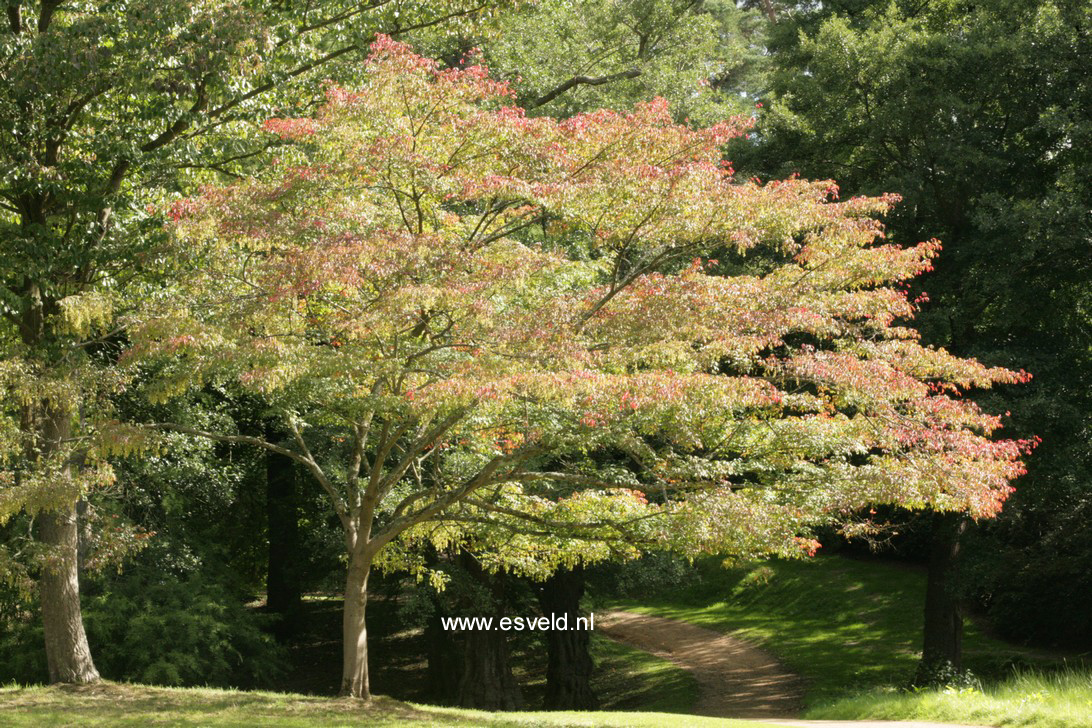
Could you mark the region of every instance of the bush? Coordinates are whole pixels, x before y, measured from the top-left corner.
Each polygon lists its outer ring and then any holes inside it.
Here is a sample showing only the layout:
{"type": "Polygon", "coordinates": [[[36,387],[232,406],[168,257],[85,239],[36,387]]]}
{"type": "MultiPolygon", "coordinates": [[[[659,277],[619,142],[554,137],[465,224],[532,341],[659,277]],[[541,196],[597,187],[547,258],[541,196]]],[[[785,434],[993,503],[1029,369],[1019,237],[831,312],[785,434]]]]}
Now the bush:
{"type": "Polygon", "coordinates": [[[208,581],[198,573],[178,577],[142,569],[137,573],[116,582],[109,590],[88,600],[84,611],[89,640],[96,663],[103,675],[114,679],[173,686],[204,685],[247,687],[266,685],[283,670],[283,655],[271,636],[261,631],[261,616],[248,609],[222,585],[208,581]]]}
{"type": "MultiPolygon", "coordinates": [[[[83,615],[94,660],[103,677],[114,680],[176,686],[208,685],[226,687],[253,687],[267,685],[284,670],[284,651],[262,629],[262,616],[246,608],[236,594],[196,573],[179,576],[142,566],[115,577],[99,594],[83,598],[83,615]]],[[[0,640],[0,682],[43,683],[48,679],[40,621],[34,608],[21,620],[9,621],[0,640]]]]}

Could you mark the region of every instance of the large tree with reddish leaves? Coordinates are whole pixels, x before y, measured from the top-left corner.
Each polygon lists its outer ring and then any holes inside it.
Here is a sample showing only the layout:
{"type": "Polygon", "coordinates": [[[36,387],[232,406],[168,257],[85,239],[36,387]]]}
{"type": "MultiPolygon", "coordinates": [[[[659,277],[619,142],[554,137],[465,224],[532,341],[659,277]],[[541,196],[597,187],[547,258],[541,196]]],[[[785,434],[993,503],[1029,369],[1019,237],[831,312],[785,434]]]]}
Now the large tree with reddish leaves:
{"type": "Polygon", "coordinates": [[[552,564],[600,558],[648,544],[695,551],[793,555],[815,550],[809,527],[844,521],[869,504],[890,503],[995,515],[1008,493],[1026,443],[991,438],[999,420],[959,397],[963,390],[1024,377],[921,346],[905,323],[915,311],[901,283],[928,268],[939,247],[934,241],[906,248],[885,244],[878,216],[896,201],[891,197],[839,200],[832,182],[737,180],[721,159],[719,145],[746,128],[737,120],[698,130],[675,124],[660,100],[638,106],[632,113],[596,112],[561,121],[529,118],[508,104],[512,92],[477,65],[445,70],[386,37],[373,44],[364,84],[353,90],[329,87],[326,104],[315,118],[271,120],[265,130],[292,142],[265,177],[205,191],[174,206],[176,285],[131,321],[128,361],[143,368],[148,396],[164,400],[209,384],[261,393],[292,437],[289,443],[170,422],[157,427],[264,448],[299,461],[327,494],[344,530],[348,566],[344,613],[344,694],[368,697],[365,609],[372,566],[400,559],[414,542],[451,543],[469,523],[510,531],[500,557],[552,564]]]}

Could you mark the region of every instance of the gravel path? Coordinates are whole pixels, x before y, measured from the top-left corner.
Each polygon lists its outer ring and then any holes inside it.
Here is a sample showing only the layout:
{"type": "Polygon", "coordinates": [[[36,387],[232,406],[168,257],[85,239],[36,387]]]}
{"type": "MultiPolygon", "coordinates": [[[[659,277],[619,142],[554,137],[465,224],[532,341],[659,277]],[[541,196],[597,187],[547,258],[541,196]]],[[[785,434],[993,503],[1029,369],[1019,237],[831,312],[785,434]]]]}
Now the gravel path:
{"type": "Polygon", "coordinates": [[[785,726],[847,728],[982,728],[978,726],[964,726],[913,721],[841,721],[797,719],[802,703],[803,681],[780,664],[772,655],[737,638],[681,621],[621,611],[596,614],[596,628],[610,638],[667,659],[692,673],[699,685],[699,698],[693,712],[699,715],[759,720],[785,726]]]}

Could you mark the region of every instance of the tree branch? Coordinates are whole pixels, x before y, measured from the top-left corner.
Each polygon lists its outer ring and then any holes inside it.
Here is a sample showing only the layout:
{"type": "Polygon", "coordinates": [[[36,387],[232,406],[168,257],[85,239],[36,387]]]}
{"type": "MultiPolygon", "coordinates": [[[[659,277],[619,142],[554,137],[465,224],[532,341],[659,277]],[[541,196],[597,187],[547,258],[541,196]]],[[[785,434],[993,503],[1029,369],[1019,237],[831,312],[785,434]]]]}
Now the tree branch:
{"type": "Polygon", "coordinates": [[[294,424],[289,421],[289,427],[298,443],[302,445],[304,453],[276,445],[258,437],[242,435],[230,435],[212,432],[174,423],[156,423],[143,426],[149,429],[166,430],[226,443],[245,444],[265,449],[287,457],[306,466],[332,498],[334,506],[340,518],[345,522],[346,516],[344,503],[325,475],[311,456],[294,424]]]}
{"type": "Polygon", "coordinates": [[[170,143],[190,127],[192,123],[188,116],[202,111],[206,108],[208,101],[207,90],[208,76],[204,76],[198,83],[196,89],[197,95],[187,114],[180,118],[155,138],[140,147],[140,151],[147,152],[155,150],[170,143]]]}
{"type": "Polygon", "coordinates": [[[51,22],[54,13],[58,6],[62,4],[63,0],[42,0],[41,7],[37,27],[39,33],[44,33],[48,28],[51,22]]]}
{"type": "Polygon", "coordinates": [[[409,447],[401,461],[378,486],[378,493],[380,497],[387,493],[403,476],[414,460],[430,443],[434,443],[445,434],[466,415],[468,408],[461,408],[450,415],[432,429],[422,435],[409,447]]]}
{"type": "MultiPolygon", "coordinates": [[[[443,494],[431,503],[411,514],[406,514],[393,518],[381,532],[373,538],[376,548],[380,548],[406,530],[420,523],[432,519],[448,507],[464,499],[475,491],[492,483],[498,483],[516,479],[522,463],[528,459],[542,453],[543,449],[539,446],[527,446],[516,452],[505,456],[495,456],[473,477],[460,486],[443,494]],[[495,473],[505,464],[511,464],[509,471],[500,476],[495,473]]],[[[423,492],[408,495],[395,511],[401,510],[405,505],[422,497],[423,492]]]]}
{"type": "Polygon", "coordinates": [[[333,506],[341,521],[344,528],[349,532],[351,524],[347,504],[314,458],[305,441],[300,430],[290,415],[286,416],[285,420],[288,427],[304,456],[294,458],[306,466],[329,497],[333,506]]]}
{"type": "Polygon", "coordinates": [[[560,84],[528,104],[525,108],[532,109],[544,105],[552,101],[562,94],[579,85],[585,85],[596,86],[611,83],[619,80],[635,78],[643,74],[640,69],[630,69],[616,73],[595,77],[583,75],[575,76],[560,84]]]}

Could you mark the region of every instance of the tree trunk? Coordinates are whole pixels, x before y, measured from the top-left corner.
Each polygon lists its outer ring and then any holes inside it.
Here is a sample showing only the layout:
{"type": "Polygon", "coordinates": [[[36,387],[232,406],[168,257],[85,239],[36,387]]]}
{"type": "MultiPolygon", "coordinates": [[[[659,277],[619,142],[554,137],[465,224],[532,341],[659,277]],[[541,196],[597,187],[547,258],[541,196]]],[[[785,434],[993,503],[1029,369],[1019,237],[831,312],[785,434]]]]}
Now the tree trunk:
{"type": "Polygon", "coordinates": [[[584,573],[582,565],[572,570],[561,569],[543,583],[539,591],[539,602],[544,615],[553,619],[565,618],[568,630],[551,630],[547,631],[548,659],[546,692],[544,708],[554,710],[596,710],[600,704],[590,684],[594,664],[590,654],[590,631],[576,621],[581,617],[580,602],[584,592],[584,573]]]}
{"type": "Polygon", "coordinates": [[[298,508],[295,464],[290,458],[270,451],[266,456],[266,503],[268,538],[267,583],[267,609],[282,616],[278,626],[282,633],[286,631],[300,610],[302,596],[300,581],[300,569],[298,564],[299,538],[298,508]]]}
{"type": "Polygon", "coordinates": [[[962,650],[963,618],[958,589],[956,568],[960,551],[961,538],[967,527],[967,517],[961,513],[935,514],[925,599],[923,653],[916,683],[928,682],[937,670],[949,665],[957,672],[962,667],[962,650]]]}
{"type": "Polygon", "coordinates": [[[458,704],[463,707],[487,710],[519,710],[523,703],[521,691],[513,676],[510,664],[506,632],[487,630],[471,630],[466,633],[464,647],[464,667],[460,682],[458,704]]]}
{"type": "Polygon", "coordinates": [[[340,695],[367,700],[371,698],[368,671],[367,634],[365,616],[368,595],[367,584],[372,562],[372,556],[359,553],[354,550],[351,554],[348,572],[343,611],[343,675],[340,695]]]}
{"type": "Polygon", "coordinates": [[[451,704],[456,702],[459,694],[460,680],[460,664],[458,647],[450,631],[444,629],[442,620],[446,615],[436,599],[435,609],[425,625],[425,637],[427,645],[427,675],[428,693],[432,701],[442,704],[451,704]]]}
{"type": "MultiPolygon", "coordinates": [[[[93,663],[84,627],[81,611],[78,568],[79,558],[79,531],[76,501],[38,515],[39,540],[49,548],[49,561],[42,570],[39,583],[43,627],[49,676],[52,683],[92,683],[101,679],[93,663]]],[[[70,435],[69,413],[63,409],[45,406],[40,424],[42,443],[40,455],[44,460],[53,454],[70,435]]]]}
{"type": "MultiPolygon", "coordinates": [[[[463,667],[458,690],[458,704],[463,707],[487,710],[519,710],[523,704],[522,693],[512,673],[506,632],[497,630],[468,630],[463,639],[463,667]]],[[[488,589],[492,594],[495,622],[503,615],[505,602],[504,574],[487,574],[473,555],[464,550],[459,552],[459,562],[469,575],[488,589]]]]}

